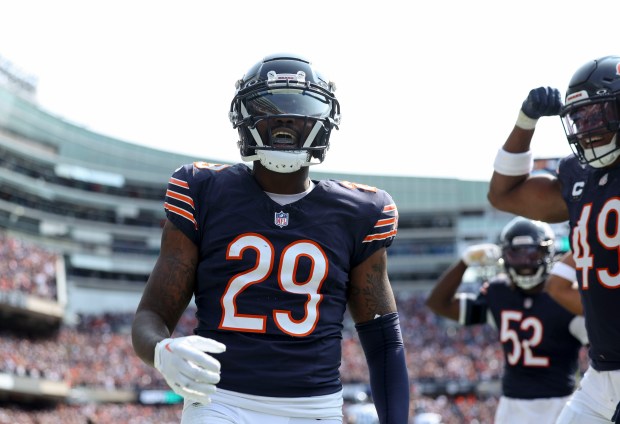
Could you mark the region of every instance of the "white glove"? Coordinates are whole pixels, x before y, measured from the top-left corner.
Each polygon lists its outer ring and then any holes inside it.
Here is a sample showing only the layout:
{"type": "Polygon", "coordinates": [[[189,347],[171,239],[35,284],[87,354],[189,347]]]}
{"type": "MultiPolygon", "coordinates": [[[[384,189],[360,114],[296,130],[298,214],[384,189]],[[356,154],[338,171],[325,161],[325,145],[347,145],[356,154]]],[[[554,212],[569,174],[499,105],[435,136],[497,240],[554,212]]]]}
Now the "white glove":
{"type": "Polygon", "coordinates": [[[216,385],[220,380],[220,362],[207,353],[223,353],[226,349],[225,345],[209,338],[193,335],[191,336],[165,339],[156,344],[155,350],[154,363],[156,369],[161,373],[172,390],[184,398],[207,404],[211,402],[210,395],[216,391],[216,385]]]}
{"type": "Polygon", "coordinates": [[[495,265],[501,257],[502,252],[500,247],[491,243],[484,243],[467,247],[463,252],[460,259],[468,266],[477,265],[482,266],[495,265]]]}

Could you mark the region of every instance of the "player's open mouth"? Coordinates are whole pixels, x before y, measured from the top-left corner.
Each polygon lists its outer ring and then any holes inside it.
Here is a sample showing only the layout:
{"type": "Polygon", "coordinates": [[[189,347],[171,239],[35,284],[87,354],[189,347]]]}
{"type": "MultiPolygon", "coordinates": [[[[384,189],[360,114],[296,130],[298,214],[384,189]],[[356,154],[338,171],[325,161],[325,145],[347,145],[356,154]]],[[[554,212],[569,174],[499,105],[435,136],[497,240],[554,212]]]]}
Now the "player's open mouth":
{"type": "Polygon", "coordinates": [[[587,138],[583,138],[583,145],[589,147],[596,147],[603,144],[606,144],[606,139],[603,137],[591,137],[587,138]]]}
{"type": "Polygon", "coordinates": [[[292,131],[288,130],[277,130],[272,133],[272,147],[280,147],[284,148],[297,147],[297,138],[296,134],[292,131]]]}

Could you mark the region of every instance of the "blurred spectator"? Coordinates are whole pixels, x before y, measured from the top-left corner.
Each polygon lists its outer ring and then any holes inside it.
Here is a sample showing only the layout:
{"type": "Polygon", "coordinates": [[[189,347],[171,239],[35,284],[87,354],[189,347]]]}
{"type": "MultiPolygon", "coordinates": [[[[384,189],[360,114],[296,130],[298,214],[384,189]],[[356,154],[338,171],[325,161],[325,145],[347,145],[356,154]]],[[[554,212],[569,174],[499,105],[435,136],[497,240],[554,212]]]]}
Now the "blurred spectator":
{"type": "Polygon", "coordinates": [[[0,292],[18,291],[27,294],[53,300],[57,298],[56,283],[56,264],[57,254],[44,249],[26,241],[12,237],[0,230],[0,270],[0,292]]]}

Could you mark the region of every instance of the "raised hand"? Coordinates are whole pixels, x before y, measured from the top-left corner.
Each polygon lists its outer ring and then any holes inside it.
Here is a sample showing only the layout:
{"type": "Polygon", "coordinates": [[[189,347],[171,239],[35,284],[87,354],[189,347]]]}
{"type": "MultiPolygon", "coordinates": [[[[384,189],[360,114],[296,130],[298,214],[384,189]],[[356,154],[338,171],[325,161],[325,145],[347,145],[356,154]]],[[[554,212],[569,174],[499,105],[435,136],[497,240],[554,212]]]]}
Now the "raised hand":
{"type": "Polygon", "coordinates": [[[562,107],[562,102],[559,90],[551,87],[540,87],[531,90],[528,96],[523,103],[521,109],[525,115],[532,119],[538,119],[543,116],[551,116],[558,115],[562,107]]]}
{"type": "Polygon", "coordinates": [[[461,255],[461,260],[468,266],[476,265],[483,266],[493,265],[497,263],[501,256],[501,248],[495,244],[489,243],[483,243],[470,246],[465,249],[461,255]]]}

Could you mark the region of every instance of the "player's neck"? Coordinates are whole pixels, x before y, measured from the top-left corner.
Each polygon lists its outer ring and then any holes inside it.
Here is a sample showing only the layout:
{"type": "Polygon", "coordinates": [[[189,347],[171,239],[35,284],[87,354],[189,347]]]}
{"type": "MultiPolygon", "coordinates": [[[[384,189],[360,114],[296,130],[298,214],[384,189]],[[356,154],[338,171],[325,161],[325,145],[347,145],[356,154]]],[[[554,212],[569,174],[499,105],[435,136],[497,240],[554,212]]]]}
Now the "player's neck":
{"type": "Polygon", "coordinates": [[[310,182],[309,177],[309,171],[308,167],[303,167],[298,171],[290,173],[279,173],[268,170],[258,162],[255,162],[253,168],[253,174],[258,183],[264,191],[277,194],[294,194],[301,193],[307,190],[310,182]]]}

